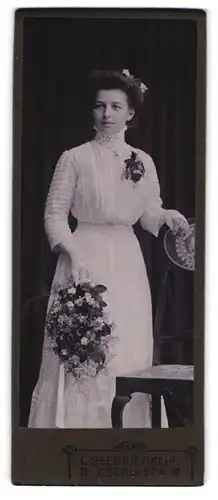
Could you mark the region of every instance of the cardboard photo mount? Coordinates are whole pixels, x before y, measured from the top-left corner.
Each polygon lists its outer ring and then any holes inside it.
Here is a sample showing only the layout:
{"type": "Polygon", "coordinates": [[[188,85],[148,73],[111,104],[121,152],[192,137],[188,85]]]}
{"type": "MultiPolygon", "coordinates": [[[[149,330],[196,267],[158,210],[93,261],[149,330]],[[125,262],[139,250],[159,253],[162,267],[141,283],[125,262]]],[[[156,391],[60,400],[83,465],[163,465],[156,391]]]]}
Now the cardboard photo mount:
{"type": "Polygon", "coordinates": [[[23,9],[15,11],[14,55],[14,97],[13,160],[13,314],[12,337],[13,342],[12,359],[12,460],[11,481],[17,485],[96,485],[103,486],[126,485],[131,486],[142,485],[195,486],[202,485],[204,480],[204,278],[205,228],[205,163],[206,65],[206,13],[200,10],[170,9],[23,9]],[[38,19],[43,22],[46,18],[61,19],[92,19],[92,23],[98,18],[159,20],[169,19],[173,20],[188,19],[195,23],[197,32],[197,61],[195,156],[195,184],[196,258],[194,302],[194,423],[191,427],[139,429],[32,429],[19,425],[19,387],[20,365],[21,311],[20,307],[22,282],[21,263],[21,242],[22,158],[22,149],[25,138],[23,134],[23,94],[25,87],[23,68],[23,47],[26,34],[24,28],[29,19],[38,19]]]}

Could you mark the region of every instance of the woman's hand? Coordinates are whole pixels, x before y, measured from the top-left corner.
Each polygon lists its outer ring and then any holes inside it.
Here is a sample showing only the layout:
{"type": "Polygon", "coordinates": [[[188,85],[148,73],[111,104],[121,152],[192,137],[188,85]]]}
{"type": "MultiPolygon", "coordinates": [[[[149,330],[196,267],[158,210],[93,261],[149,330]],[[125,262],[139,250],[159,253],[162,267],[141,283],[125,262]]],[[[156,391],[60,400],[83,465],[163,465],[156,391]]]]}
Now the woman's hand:
{"type": "Polygon", "coordinates": [[[189,228],[189,224],[185,217],[179,212],[176,210],[165,210],[165,222],[167,225],[171,230],[173,234],[177,234],[178,231],[187,232],[189,228]]]}
{"type": "Polygon", "coordinates": [[[76,285],[80,283],[85,283],[90,282],[92,281],[90,272],[87,269],[85,265],[80,258],[76,253],[77,252],[73,252],[70,256],[71,274],[73,278],[76,285]]]}

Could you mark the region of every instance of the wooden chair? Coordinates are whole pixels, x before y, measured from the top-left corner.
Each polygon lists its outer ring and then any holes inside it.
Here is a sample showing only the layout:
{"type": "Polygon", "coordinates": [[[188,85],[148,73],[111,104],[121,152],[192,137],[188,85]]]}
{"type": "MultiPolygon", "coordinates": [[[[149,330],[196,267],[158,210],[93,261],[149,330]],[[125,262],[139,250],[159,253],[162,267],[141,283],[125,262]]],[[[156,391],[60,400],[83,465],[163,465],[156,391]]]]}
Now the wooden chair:
{"type": "Polygon", "coordinates": [[[123,428],[122,421],[123,411],[126,405],[130,401],[132,393],[139,392],[149,394],[151,395],[152,403],[152,427],[161,427],[161,396],[165,395],[167,391],[178,391],[180,394],[185,393],[191,389],[192,391],[194,376],[194,366],[170,365],[160,365],[158,366],[153,366],[147,369],[122,376],[116,377],[116,394],[113,400],[111,414],[112,424],[113,428],[123,428]]]}
{"type": "MultiPolygon", "coordinates": [[[[181,343],[183,346],[185,342],[192,342],[192,331],[190,330],[170,336],[163,335],[162,330],[162,324],[167,302],[171,293],[171,279],[174,272],[175,268],[179,267],[183,272],[194,271],[194,255],[190,256],[185,260],[178,245],[176,247],[176,238],[168,229],[164,236],[164,248],[167,258],[167,265],[161,283],[154,324],[154,341],[153,366],[139,372],[130,373],[122,376],[116,377],[116,393],[112,403],[111,416],[112,424],[113,428],[122,427],[122,417],[125,406],[130,400],[133,393],[138,392],[146,393],[151,395],[152,405],[152,427],[161,427],[161,395],[166,401],[169,396],[174,396],[179,393],[180,399],[185,398],[187,394],[190,399],[193,400],[193,392],[194,368],[192,364],[161,364],[161,348],[163,344],[181,343]]],[[[189,220],[190,225],[190,238],[194,238],[194,225],[193,220],[189,220]]],[[[184,418],[179,421],[179,426],[190,425],[184,418]]]]}

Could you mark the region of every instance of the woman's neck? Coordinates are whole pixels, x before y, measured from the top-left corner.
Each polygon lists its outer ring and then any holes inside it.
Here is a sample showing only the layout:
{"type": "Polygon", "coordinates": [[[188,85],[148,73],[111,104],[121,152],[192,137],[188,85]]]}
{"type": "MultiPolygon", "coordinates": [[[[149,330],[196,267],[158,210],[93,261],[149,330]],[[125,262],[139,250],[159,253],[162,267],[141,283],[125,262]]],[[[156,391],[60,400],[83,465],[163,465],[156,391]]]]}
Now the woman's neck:
{"type": "Polygon", "coordinates": [[[127,128],[126,126],[125,128],[120,131],[117,133],[110,135],[107,134],[107,132],[100,131],[95,128],[96,132],[95,139],[98,143],[103,144],[104,144],[109,147],[111,146],[112,147],[121,145],[125,143],[125,132],[127,128]]]}

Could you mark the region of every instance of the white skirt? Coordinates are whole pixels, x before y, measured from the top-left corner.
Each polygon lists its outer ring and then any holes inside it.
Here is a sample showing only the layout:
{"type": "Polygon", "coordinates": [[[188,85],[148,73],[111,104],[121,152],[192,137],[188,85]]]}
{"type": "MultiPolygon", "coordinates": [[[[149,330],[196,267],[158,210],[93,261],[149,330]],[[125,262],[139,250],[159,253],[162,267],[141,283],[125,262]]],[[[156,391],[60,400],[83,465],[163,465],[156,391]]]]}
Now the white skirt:
{"type": "MultiPolygon", "coordinates": [[[[29,418],[28,427],[43,428],[111,428],[111,407],[113,398],[115,394],[115,376],[123,375],[149,367],[152,363],[153,344],[152,323],[152,311],[150,289],[145,264],[138,241],[131,226],[111,225],[100,225],[79,223],[74,234],[77,248],[85,265],[91,274],[92,279],[95,284],[104,284],[108,289],[103,295],[104,301],[108,304],[105,310],[115,325],[113,334],[116,338],[116,342],[112,344],[111,350],[112,358],[107,367],[107,374],[102,373],[83,382],[76,380],[71,374],[66,372],[58,357],[53,351],[50,344],[50,340],[45,334],[39,379],[33,392],[29,418]]],[[[150,408],[150,395],[135,393],[125,408],[123,414],[123,427],[151,427],[150,408]]],[[[66,255],[61,254],[58,261],[52,287],[57,283],[65,283],[70,274],[70,264],[66,255]]],[[[167,419],[163,403],[162,406],[162,426],[167,426],[167,419]]],[[[53,300],[53,295],[51,290],[48,306],[48,310],[53,300]]]]}

